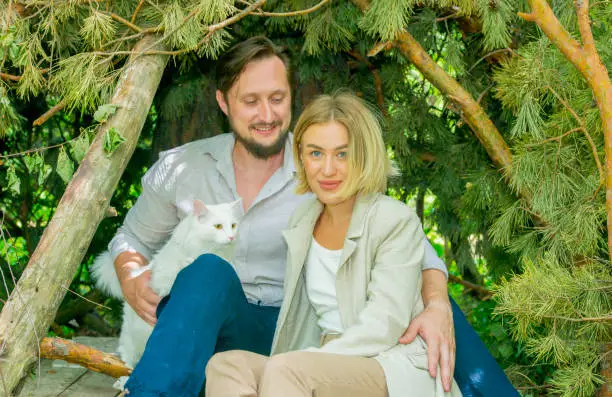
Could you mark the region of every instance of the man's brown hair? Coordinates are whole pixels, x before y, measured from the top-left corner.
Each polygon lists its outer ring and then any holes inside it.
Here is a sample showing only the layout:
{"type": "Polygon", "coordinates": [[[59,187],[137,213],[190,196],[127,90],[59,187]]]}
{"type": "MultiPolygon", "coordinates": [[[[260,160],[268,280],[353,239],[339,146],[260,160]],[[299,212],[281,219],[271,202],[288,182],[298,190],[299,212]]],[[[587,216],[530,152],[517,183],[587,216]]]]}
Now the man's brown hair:
{"type": "Polygon", "coordinates": [[[290,63],[289,58],[284,48],[276,45],[271,40],[264,36],[255,36],[234,45],[219,58],[216,67],[216,81],[217,87],[225,96],[236,81],[247,64],[251,62],[276,56],[281,59],[286,68],[288,81],[290,81],[290,63]]]}

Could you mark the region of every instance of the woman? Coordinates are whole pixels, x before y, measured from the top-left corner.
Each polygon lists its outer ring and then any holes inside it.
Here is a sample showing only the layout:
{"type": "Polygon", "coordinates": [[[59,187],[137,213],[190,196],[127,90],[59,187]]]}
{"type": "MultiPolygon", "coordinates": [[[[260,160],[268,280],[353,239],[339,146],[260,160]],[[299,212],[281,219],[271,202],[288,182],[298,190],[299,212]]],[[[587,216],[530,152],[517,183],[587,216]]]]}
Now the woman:
{"type": "Polygon", "coordinates": [[[394,171],[383,142],[380,126],[372,113],[360,99],[347,93],[318,97],[303,111],[294,131],[293,147],[296,163],[299,193],[314,192],[316,197],[296,210],[284,235],[289,249],[284,299],[278,319],[271,357],[243,351],[232,351],[216,354],[207,365],[207,397],[236,396],[352,396],[384,397],[461,395],[455,383],[450,393],[444,393],[439,379],[431,378],[427,370],[427,347],[419,337],[409,346],[397,343],[411,319],[423,310],[421,291],[421,264],[424,254],[424,234],[415,211],[385,195],[387,179],[394,171]]]}

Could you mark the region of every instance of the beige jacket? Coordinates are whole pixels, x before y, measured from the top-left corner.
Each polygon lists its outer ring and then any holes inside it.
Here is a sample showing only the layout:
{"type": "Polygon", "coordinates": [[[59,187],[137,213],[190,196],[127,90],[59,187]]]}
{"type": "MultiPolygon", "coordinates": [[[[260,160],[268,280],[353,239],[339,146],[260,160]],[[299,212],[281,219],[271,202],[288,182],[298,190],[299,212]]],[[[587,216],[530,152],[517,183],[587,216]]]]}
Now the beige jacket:
{"type": "Polygon", "coordinates": [[[424,255],[424,236],[419,219],[414,210],[396,200],[380,194],[372,194],[357,197],[344,246],[336,281],[336,290],[340,315],[345,332],[319,349],[321,330],[317,324],[317,318],[306,293],[304,267],[315,224],[323,208],[317,199],[310,200],[299,207],[292,216],[288,228],[283,233],[288,246],[287,272],[285,278],[284,295],[272,348],[272,354],[304,349],[375,358],[383,367],[390,397],[414,397],[462,396],[455,383],[451,393],[444,393],[439,379],[433,379],[428,375],[426,345],[419,337],[410,345],[399,345],[398,340],[412,319],[424,309],[421,294],[421,267],[424,255]]]}

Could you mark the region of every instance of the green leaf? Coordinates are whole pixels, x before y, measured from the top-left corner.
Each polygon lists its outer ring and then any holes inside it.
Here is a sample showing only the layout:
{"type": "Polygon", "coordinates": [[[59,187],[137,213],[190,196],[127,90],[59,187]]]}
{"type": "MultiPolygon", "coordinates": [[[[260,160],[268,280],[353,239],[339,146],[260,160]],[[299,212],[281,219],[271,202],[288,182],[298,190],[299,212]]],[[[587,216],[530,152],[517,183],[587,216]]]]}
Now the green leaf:
{"type": "Polygon", "coordinates": [[[503,358],[507,358],[511,356],[513,354],[514,350],[512,346],[509,342],[505,342],[497,346],[497,349],[500,354],[503,358]]]}
{"type": "Polygon", "coordinates": [[[14,165],[11,165],[8,169],[6,178],[7,182],[6,187],[3,188],[3,191],[9,190],[13,192],[15,194],[19,194],[20,192],[20,180],[18,176],[16,174],[14,165]]]}
{"type": "Polygon", "coordinates": [[[74,172],[74,165],[72,161],[66,152],[65,147],[62,146],[58,157],[56,171],[61,178],[67,184],[71,179],[74,172]]]}
{"type": "Polygon", "coordinates": [[[39,170],[38,177],[38,186],[42,186],[51,173],[52,172],[52,168],[49,164],[44,164],[42,168],[39,170]]]}
{"type": "Polygon", "coordinates": [[[23,158],[25,159],[23,159],[27,169],[30,174],[34,174],[38,172],[41,168],[44,163],[42,156],[38,153],[35,154],[30,156],[28,155],[23,158]]]}
{"type": "Polygon", "coordinates": [[[79,163],[81,162],[87,152],[89,145],[89,141],[88,137],[86,133],[82,133],[79,137],[75,139],[70,142],[71,150],[74,159],[79,163]]]}
{"type": "Polygon", "coordinates": [[[106,133],[104,137],[104,150],[108,158],[118,148],[121,143],[125,142],[126,139],[112,126],[106,133]]]}
{"type": "Polygon", "coordinates": [[[115,114],[116,110],[118,107],[118,105],[112,104],[103,104],[105,105],[100,105],[96,111],[93,116],[95,120],[99,123],[102,123],[106,121],[110,116],[115,114]]]}

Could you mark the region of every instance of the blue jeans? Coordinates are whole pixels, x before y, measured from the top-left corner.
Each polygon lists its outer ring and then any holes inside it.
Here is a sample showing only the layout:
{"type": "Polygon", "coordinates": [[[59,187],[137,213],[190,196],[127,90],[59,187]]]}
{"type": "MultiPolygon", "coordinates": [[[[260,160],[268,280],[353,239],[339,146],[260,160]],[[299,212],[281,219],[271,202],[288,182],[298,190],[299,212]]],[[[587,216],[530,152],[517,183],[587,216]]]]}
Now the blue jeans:
{"type": "Polygon", "coordinates": [[[148,341],[143,355],[126,384],[130,397],[193,397],[198,396],[205,382],[205,367],[211,356],[216,352],[234,349],[244,350],[269,355],[279,310],[275,307],[253,305],[247,302],[239,279],[232,266],[217,256],[205,254],[179,273],[169,295],[160,302],[157,311],[158,321],[148,341]]]}
{"type": "Polygon", "coordinates": [[[464,397],[519,397],[520,395],[509,381],[501,368],[465,317],[456,303],[451,298],[456,344],[456,359],[454,377],[464,397]]]}
{"type": "MultiPolygon", "coordinates": [[[[279,308],[254,305],[247,302],[239,279],[231,265],[216,256],[207,254],[202,256],[179,273],[170,294],[160,302],[157,310],[158,322],[149,339],[143,356],[125,386],[130,392],[128,397],[196,397],[205,383],[205,367],[211,356],[216,352],[234,349],[244,350],[269,355],[279,308]]],[[[451,300],[455,327],[457,351],[454,377],[464,397],[514,397],[519,395],[469,323],[455,302],[451,300]]]]}

